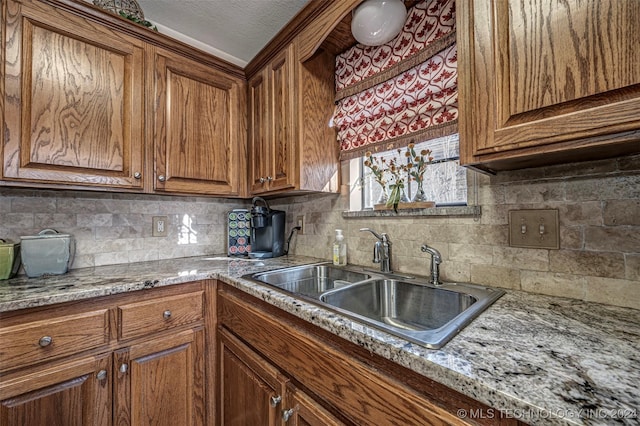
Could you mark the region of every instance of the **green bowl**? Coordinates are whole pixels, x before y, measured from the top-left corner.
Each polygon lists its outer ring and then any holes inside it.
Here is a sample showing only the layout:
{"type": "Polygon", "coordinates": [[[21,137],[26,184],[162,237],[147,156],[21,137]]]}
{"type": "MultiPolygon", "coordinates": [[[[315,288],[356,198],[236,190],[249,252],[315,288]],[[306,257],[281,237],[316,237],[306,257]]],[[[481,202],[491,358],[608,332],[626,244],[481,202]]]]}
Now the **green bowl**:
{"type": "Polygon", "coordinates": [[[0,239],[0,280],[10,279],[16,275],[20,267],[21,262],[20,253],[20,243],[13,243],[0,239]]]}

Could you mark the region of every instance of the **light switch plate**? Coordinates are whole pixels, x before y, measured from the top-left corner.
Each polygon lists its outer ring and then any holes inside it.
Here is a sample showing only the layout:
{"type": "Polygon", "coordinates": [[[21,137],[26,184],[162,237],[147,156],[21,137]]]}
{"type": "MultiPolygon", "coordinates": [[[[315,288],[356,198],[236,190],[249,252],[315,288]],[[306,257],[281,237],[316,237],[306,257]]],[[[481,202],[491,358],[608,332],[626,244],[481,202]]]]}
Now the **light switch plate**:
{"type": "Polygon", "coordinates": [[[556,209],[540,209],[538,210],[513,210],[509,211],[509,246],[514,247],[555,249],[559,249],[559,211],[556,209]]]}
{"type": "Polygon", "coordinates": [[[153,216],[152,219],[152,237],[166,237],[167,235],[168,223],[167,216],[153,216]]]}

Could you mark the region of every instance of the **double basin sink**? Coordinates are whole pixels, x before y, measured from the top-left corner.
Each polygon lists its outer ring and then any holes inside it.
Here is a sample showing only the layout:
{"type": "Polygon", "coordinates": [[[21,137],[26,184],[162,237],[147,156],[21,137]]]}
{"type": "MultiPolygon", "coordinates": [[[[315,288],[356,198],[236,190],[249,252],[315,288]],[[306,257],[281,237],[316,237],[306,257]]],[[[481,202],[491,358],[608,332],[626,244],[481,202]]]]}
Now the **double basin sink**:
{"type": "Polygon", "coordinates": [[[437,349],[441,347],[502,295],[504,291],[474,284],[447,283],[437,286],[430,285],[427,280],[369,271],[354,266],[338,267],[324,263],[299,266],[248,275],[244,278],[268,285],[297,297],[345,315],[356,322],[371,326],[429,348],[437,349]]]}

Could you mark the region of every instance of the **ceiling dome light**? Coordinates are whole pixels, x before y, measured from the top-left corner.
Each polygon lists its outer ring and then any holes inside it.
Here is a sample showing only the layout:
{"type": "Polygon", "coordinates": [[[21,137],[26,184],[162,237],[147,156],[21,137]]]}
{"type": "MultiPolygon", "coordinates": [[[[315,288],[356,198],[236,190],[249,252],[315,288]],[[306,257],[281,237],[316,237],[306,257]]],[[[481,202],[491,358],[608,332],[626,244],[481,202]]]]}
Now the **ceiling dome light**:
{"type": "Polygon", "coordinates": [[[351,25],[351,31],[357,41],[363,45],[372,46],[378,46],[386,43],[396,37],[402,29],[405,23],[407,10],[402,0],[366,0],[353,11],[353,17],[351,25]]]}

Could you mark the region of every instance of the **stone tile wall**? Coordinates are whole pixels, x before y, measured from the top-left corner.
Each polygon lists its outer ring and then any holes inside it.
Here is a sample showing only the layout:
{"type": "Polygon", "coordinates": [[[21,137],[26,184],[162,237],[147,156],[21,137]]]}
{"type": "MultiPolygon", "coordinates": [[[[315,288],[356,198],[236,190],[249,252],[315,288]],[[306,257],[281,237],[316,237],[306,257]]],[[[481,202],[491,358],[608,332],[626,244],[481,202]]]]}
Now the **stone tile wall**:
{"type": "MultiPolygon", "coordinates": [[[[348,195],[311,195],[271,200],[270,206],[287,211],[287,235],[297,215],[305,214],[306,234],[293,237],[291,253],[329,259],[335,228],[345,230],[349,263],[372,267],[373,236],[357,231],[362,227],[370,227],[389,234],[393,242],[394,270],[426,276],[429,272],[429,259],[419,249],[426,242],[443,254],[442,275],[445,280],[477,283],[624,306],[640,308],[640,155],[618,159],[501,173],[491,177],[470,172],[470,203],[474,198],[473,174],[478,181],[478,203],[483,208],[480,219],[453,217],[343,218],[341,212],[348,209],[348,195]],[[548,250],[513,248],[508,246],[508,210],[530,208],[558,208],[560,213],[561,250],[548,250]]],[[[0,188],[0,238],[19,239],[19,235],[31,235],[47,227],[75,235],[78,251],[72,268],[219,253],[226,253],[226,213],[233,208],[248,208],[251,201],[204,198],[0,188]],[[156,215],[168,215],[169,235],[165,238],[151,237],[151,218],[156,215]]]]}
{"type": "Polygon", "coordinates": [[[419,250],[424,242],[438,249],[443,254],[442,275],[445,280],[477,283],[624,306],[640,309],[640,155],[616,159],[499,173],[493,177],[469,172],[470,204],[474,200],[473,173],[478,181],[478,203],[483,208],[480,219],[448,217],[342,218],[341,212],[348,209],[348,197],[343,195],[309,196],[283,199],[273,202],[274,207],[286,210],[290,229],[297,214],[306,215],[307,233],[293,239],[292,253],[331,259],[330,248],[336,228],[345,230],[349,263],[375,267],[371,262],[374,239],[370,234],[358,231],[365,226],[389,234],[393,243],[394,269],[405,273],[429,275],[429,258],[419,250]],[[508,246],[508,211],[514,209],[536,209],[541,208],[559,209],[561,249],[557,250],[513,248],[508,246]]]}
{"type": "Polygon", "coordinates": [[[0,188],[0,237],[18,242],[21,235],[36,235],[41,229],[50,228],[74,235],[76,243],[76,255],[71,268],[75,268],[183,257],[226,252],[226,213],[234,208],[245,208],[250,205],[241,200],[232,200],[191,197],[159,196],[140,194],[119,194],[92,192],[32,190],[10,188],[0,188]],[[168,237],[152,237],[152,216],[168,216],[168,237]]]}

